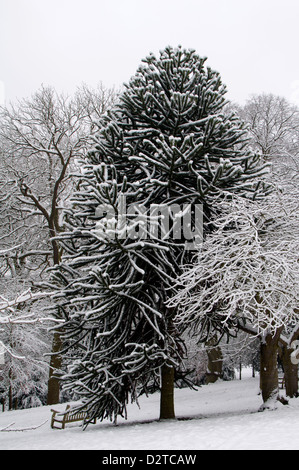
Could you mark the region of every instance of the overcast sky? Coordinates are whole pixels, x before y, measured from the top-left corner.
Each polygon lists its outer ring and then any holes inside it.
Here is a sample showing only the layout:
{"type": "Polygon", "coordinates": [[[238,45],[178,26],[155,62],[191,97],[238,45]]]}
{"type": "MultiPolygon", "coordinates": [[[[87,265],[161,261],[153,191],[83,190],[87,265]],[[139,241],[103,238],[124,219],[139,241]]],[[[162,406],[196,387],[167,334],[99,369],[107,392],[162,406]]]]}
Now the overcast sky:
{"type": "Polygon", "coordinates": [[[228,89],[228,98],[243,104],[250,94],[264,92],[277,94],[299,103],[299,62],[298,58],[299,34],[299,0],[106,0],[0,0],[0,101],[8,101],[28,96],[37,90],[42,84],[54,86],[57,90],[72,93],[83,82],[93,87],[102,82],[104,86],[120,86],[134,74],[142,59],[152,52],[156,54],[167,45],[176,46],[180,44],[185,48],[194,48],[199,55],[208,57],[207,64],[220,73],[228,89]]]}

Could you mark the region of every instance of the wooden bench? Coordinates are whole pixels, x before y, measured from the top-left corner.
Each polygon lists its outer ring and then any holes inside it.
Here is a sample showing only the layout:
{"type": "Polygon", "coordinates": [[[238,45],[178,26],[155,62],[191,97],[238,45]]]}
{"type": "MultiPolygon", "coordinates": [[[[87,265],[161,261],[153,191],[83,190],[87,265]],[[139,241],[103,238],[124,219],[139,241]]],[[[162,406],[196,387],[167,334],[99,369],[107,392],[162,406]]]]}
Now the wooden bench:
{"type": "MultiPolygon", "coordinates": [[[[72,409],[69,404],[68,406],[67,404],[65,411],[56,411],[58,410],[51,409],[52,414],[51,423],[51,428],[60,429],[64,429],[66,423],[76,422],[78,421],[82,421],[88,418],[87,411],[83,409],[81,410],[76,411],[72,411],[72,409]],[[55,423],[59,423],[58,427],[55,423]]],[[[90,421],[90,422],[94,424],[96,423],[96,418],[90,421]]]]}
{"type": "Polygon", "coordinates": [[[284,376],[279,376],[278,379],[278,384],[280,389],[286,388],[285,387],[285,380],[284,376]]]}

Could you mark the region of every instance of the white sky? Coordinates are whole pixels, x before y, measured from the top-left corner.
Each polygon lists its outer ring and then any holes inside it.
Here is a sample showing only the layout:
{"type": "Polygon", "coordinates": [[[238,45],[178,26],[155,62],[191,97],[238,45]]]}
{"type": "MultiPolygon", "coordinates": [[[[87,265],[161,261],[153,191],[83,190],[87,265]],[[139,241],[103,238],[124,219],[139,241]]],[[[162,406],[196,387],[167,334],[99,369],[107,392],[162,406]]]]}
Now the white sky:
{"type": "Polygon", "coordinates": [[[133,75],[142,59],[151,52],[158,54],[160,50],[169,45],[195,49],[199,55],[208,57],[207,64],[219,72],[228,88],[228,98],[242,103],[253,93],[269,92],[299,101],[299,64],[298,57],[299,35],[299,0],[55,0],[0,0],[0,101],[4,101],[4,88],[6,101],[27,96],[37,90],[42,84],[54,86],[57,90],[72,93],[82,82],[95,87],[100,81],[106,86],[119,86],[133,75]]]}

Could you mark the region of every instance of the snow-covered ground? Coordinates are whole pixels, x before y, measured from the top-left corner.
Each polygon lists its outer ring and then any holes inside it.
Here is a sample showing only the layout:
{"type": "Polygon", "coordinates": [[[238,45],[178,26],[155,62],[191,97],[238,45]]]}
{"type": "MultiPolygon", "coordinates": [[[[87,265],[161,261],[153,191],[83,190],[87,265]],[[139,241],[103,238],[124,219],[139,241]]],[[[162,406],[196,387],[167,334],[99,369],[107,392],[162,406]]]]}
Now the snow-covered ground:
{"type": "MultiPolygon", "coordinates": [[[[280,405],[276,410],[260,412],[258,410],[262,402],[259,392],[259,378],[252,378],[248,375],[245,379],[226,382],[220,382],[200,387],[197,392],[187,389],[175,390],[175,403],[177,420],[158,422],[159,406],[159,393],[141,400],[141,409],[134,405],[129,406],[128,421],[120,420],[117,426],[107,422],[91,425],[83,432],[79,422],[70,424],[64,430],[50,429],[50,406],[24,410],[0,412],[0,450],[24,449],[33,450],[67,450],[166,450],[267,449],[299,449],[299,399],[292,399],[287,406],[280,405]],[[20,431],[22,429],[42,425],[36,429],[20,431]],[[2,430],[8,426],[7,431],[2,430]]],[[[65,408],[65,404],[54,407],[61,410],[65,408]]]]}

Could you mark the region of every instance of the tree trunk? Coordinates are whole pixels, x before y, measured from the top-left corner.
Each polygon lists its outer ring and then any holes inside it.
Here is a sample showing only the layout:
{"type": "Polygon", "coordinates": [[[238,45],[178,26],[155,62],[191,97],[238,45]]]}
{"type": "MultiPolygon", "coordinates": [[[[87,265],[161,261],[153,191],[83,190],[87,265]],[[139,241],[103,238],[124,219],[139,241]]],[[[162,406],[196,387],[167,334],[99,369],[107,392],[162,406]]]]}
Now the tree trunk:
{"type": "Polygon", "coordinates": [[[175,419],[174,402],[174,368],[166,365],[163,365],[161,369],[161,384],[160,407],[160,419],[175,419]]]}
{"type": "Polygon", "coordinates": [[[286,395],[291,398],[298,396],[298,365],[292,363],[291,358],[291,354],[294,350],[285,346],[280,347],[280,358],[282,362],[284,373],[285,384],[286,390],[286,395]]]}
{"type": "Polygon", "coordinates": [[[207,348],[208,364],[206,375],[206,384],[215,383],[219,377],[221,377],[222,373],[223,357],[221,349],[219,346],[214,346],[217,342],[217,338],[213,336],[206,344],[207,348]]]}
{"type": "Polygon", "coordinates": [[[13,408],[13,399],[12,386],[10,383],[8,391],[8,408],[10,412],[13,408]]]}
{"type": "MultiPolygon", "coordinates": [[[[55,332],[53,336],[50,363],[49,373],[48,388],[47,405],[51,405],[59,403],[60,397],[60,383],[58,378],[54,374],[60,370],[62,365],[62,357],[57,353],[61,350],[62,344],[60,333],[55,332]]],[[[61,254],[57,240],[52,240],[53,256],[53,261],[54,265],[58,265],[61,260],[61,254]]],[[[54,237],[56,235],[55,228],[55,221],[58,216],[58,211],[56,207],[51,216],[51,219],[49,225],[49,229],[50,237],[54,237]]]]}
{"type": "Polygon", "coordinates": [[[278,330],[273,337],[270,333],[263,339],[261,344],[260,369],[260,387],[262,395],[263,401],[263,405],[261,409],[271,408],[271,402],[275,402],[278,397],[278,368],[277,363],[278,347],[278,343],[280,334],[280,330],[278,330]]]}
{"type": "Polygon", "coordinates": [[[61,341],[60,334],[56,332],[53,337],[51,358],[50,359],[50,365],[48,385],[48,390],[47,405],[51,405],[59,403],[60,389],[59,383],[59,379],[53,375],[61,369],[62,361],[61,357],[58,353],[61,349],[61,341]]]}

